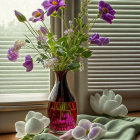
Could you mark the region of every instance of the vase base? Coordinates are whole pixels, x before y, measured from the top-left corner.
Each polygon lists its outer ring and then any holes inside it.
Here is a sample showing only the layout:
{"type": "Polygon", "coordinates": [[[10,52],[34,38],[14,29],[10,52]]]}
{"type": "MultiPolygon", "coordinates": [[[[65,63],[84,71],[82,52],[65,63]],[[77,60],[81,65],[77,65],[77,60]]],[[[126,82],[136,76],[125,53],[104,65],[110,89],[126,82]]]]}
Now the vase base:
{"type": "Polygon", "coordinates": [[[67,132],[68,131],[56,131],[50,130],[51,133],[61,135],[67,132]]]}

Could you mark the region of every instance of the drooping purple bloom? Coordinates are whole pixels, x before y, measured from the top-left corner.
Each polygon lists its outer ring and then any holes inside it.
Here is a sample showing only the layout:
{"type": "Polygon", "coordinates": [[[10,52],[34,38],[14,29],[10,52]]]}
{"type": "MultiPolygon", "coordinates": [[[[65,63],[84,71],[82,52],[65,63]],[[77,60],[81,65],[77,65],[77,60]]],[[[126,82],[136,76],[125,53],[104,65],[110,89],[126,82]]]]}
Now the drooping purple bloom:
{"type": "Polygon", "coordinates": [[[42,7],[43,6],[46,11],[47,9],[47,16],[49,16],[54,12],[56,11],[57,13],[60,7],[66,7],[66,5],[64,1],[65,0],[46,0],[42,3],[42,7]]]}
{"type": "Polygon", "coordinates": [[[101,42],[101,46],[105,46],[109,44],[110,41],[109,38],[105,37],[101,37],[99,38],[101,42]]]}
{"type": "Polygon", "coordinates": [[[40,30],[45,36],[47,33],[47,29],[46,28],[41,26],[40,29],[40,30]]]}
{"type": "Polygon", "coordinates": [[[8,60],[12,61],[16,61],[18,59],[19,55],[18,51],[16,51],[15,52],[14,47],[10,48],[9,48],[7,57],[8,59],[8,60]]]}
{"type": "Polygon", "coordinates": [[[97,33],[93,34],[94,35],[90,38],[89,36],[89,39],[91,43],[91,44],[95,44],[99,46],[104,46],[108,45],[110,41],[109,38],[105,37],[100,37],[98,33],[97,33]]]}
{"type": "Polygon", "coordinates": [[[34,22],[40,21],[44,21],[44,11],[42,9],[38,9],[32,13],[32,17],[28,20],[34,22]]]}
{"type": "Polygon", "coordinates": [[[111,24],[112,24],[112,20],[116,17],[114,16],[116,12],[115,11],[109,4],[103,1],[100,1],[99,4],[99,12],[101,13],[101,17],[100,18],[111,24]]]}
{"type": "Polygon", "coordinates": [[[32,71],[33,67],[33,61],[30,55],[26,55],[25,59],[25,63],[23,63],[23,65],[26,69],[26,72],[28,72],[32,71]]]}

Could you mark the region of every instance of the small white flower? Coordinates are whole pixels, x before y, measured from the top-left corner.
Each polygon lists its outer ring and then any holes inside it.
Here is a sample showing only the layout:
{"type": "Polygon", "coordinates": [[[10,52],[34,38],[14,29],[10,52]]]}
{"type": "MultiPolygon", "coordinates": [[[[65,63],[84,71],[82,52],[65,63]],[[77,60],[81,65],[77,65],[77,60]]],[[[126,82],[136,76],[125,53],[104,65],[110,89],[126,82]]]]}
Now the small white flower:
{"type": "Polygon", "coordinates": [[[26,122],[22,121],[19,121],[15,123],[16,133],[17,131],[16,137],[18,138],[22,138],[27,134],[38,134],[43,131],[43,129],[47,127],[49,125],[50,121],[50,119],[44,116],[40,113],[39,112],[29,111],[25,118],[26,122]]]}
{"type": "Polygon", "coordinates": [[[49,68],[53,69],[55,64],[58,60],[57,58],[53,58],[46,61],[46,67],[49,68]]]}
{"type": "Polygon", "coordinates": [[[103,137],[106,132],[106,128],[101,124],[97,123],[92,123],[88,120],[87,119],[83,119],[79,121],[78,126],[77,126],[72,130],[72,134],[73,138],[75,138],[77,140],[91,140],[95,139],[97,140],[103,137]]]}
{"type": "Polygon", "coordinates": [[[103,94],[101,97],[100,94],[96,93],[95,96],[91,96],[90,99],[90,103],[91,107],[96,113],[101,114],[106,114],[112,116],[126,116],[128,112],[128,110],[125,105],[121,104],[122,102],[122,98],[119,94],[115,95],[115,93],[111,90],[106,90],[108,89],[104,90],[103,89],[103,94]]]}

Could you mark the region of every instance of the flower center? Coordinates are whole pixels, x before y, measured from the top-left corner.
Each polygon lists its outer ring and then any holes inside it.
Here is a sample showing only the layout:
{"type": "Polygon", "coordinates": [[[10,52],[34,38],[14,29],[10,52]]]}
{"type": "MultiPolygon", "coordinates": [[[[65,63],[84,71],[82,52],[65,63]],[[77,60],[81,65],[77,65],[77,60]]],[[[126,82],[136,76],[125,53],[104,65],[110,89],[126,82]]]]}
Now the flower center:
{"type": "Polygon", "coordinates": [[[108,13],[108,9],[106,8],[104,8],[102,9],[104,13],[108,13]]]}
{"type": "Polygon", "coordinates": [[[54,1],[51,3],[54,5],[58,5],[58,2],[54,1]]]}
{"type": "Polygon", "coordinates": [[[88,129],[86,132],[86,135],[88,135],[89,131],[88,129]]]}
{"type": "Polygon", "coordinates": [[[41,16],[41,13],[39,12],[38,11],[35,15],[36,18],[41,16]]]}

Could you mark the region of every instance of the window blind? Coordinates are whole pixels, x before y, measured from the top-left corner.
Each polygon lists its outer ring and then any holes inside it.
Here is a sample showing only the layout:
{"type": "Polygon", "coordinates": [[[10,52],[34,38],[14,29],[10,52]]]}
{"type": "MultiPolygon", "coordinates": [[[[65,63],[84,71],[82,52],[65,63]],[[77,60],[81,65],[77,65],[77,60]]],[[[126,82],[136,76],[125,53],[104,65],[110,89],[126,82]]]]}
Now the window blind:
{"type": "MultiPolygon", "coordinates": [[[[93,51],[93,55],[88,60],[88,92],[90,93],[102,91],[104,89],[112,89],[117,92],[122,94],[125,96],[140,96],[140,0],[104,0],[108,3],[116,10],[116,18],[113,22],[113,24],[106,23],[106,22],[98,18],[96,23],[89,34],[91,35],[95,32],[99,33],[101,37],[102,36],[110,38],[110,42],[109,46],[93,46],[89,45],[89,48],[93,51]]],[[[91,22],[98,12],[98,4],[99,0],[92,0],[88,7],[88,20],[91,22]]]]}
{"type": "Polygon", "coordinates": [[[0,94],[13,94],[17,93],[21,94],[26,93],[28,94],[33,93],[49,93],[50,85],[50,73],[48,69],[44,69],[42,65],[34,61],[35,64],[34,67],[33,71],[29,72],[26,72],[26,70],[22,65],[25,61],[25,57],[28,53],[29,54],[33,57],[35,56],[36,52],[31,49],[24,47],[20,50],[19,57],[19,58],[16,62],[12,62],[7,59],[7,53],[9,48],[13,46],[16,40],[25,40],[25,34],[29,36],[32,41],[36,41],[35,40],[23,24],[23,27],[20,22],[16,27],[16,25],[12,25],[8,27],[5,30],[1,25],[0,30],[0,94]]]}

